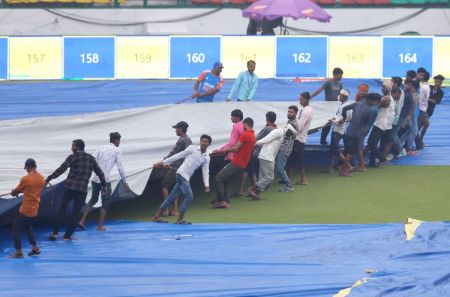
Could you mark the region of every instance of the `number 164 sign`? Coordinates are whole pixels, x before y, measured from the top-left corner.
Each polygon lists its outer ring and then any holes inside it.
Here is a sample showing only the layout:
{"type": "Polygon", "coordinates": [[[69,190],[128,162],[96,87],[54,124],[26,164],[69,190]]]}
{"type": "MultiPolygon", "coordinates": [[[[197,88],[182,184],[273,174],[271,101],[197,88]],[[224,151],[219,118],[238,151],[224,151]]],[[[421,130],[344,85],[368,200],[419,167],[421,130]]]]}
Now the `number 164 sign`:
{"type": "Polygon", "coordinates": [[[383,77],[385,78],[395,76],[403,77],[408,70],[416,70],[420,67],[423,67],[432,74],[432,55],[433,41],[431,37],[383,37],[383,77]]]}

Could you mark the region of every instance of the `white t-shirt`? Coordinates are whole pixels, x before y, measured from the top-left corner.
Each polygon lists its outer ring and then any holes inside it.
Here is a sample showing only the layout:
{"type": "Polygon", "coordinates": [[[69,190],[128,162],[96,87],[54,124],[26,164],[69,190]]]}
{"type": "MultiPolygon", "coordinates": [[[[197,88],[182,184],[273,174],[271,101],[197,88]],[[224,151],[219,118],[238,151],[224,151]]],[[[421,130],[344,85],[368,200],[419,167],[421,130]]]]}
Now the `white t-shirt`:
{"type": "Polygon", "coordinates": [[[392,129],[393,119],[394,121],[395,109],[394,104],[395,104],[393,99],[391,95],[390,98],[390,103],[388,108],[380,107],[377,116],[373,125],[384,131],[392,129]]]}
{"type": "Polygon", "coordinates": [[[333,125],[332,131],[338,133],[342,135],[345,134],[346,124],[351,121],[352,115],[352,110],[348,110],[347,113],[347,117],[345,122],[343,123],[339,123],[342,119],[342,109],[346,106],[352,103],[348,101],[346,101],[340,105],[336,113],[336,118],[333,125]]]}
{"type": "Polygon", "coordinates": [[[308,106],[303,107],[301,111],[300,112],[298,123],[299,128],[296,136],[296,140],[300,141],[300,142],[305,144],[307,138],[310,125],[313,115],[313,111],[312,107],[308,105],[308,106]]]}

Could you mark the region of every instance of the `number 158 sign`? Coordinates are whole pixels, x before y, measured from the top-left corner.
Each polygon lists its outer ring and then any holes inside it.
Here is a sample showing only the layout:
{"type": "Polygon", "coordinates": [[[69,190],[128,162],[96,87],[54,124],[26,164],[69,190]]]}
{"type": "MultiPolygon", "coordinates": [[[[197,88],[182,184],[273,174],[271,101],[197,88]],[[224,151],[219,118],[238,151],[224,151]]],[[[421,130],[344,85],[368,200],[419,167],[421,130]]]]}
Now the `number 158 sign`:
{"type": "Polygon", "coordinates": [[[110,79],[115,77],[115,42],[114,37],[64,37],[64,78],[67,79],[102,78],[110,79]]]}
{"type": "Polygon", "coordinates": [[[383,77],[388,77],[397,76],[404,77],[408,70],[416,70],[420,67],[423,67],[432,74],[432,56],[433,42],[432,38],[426,37],[383,37],[383,77]]]}

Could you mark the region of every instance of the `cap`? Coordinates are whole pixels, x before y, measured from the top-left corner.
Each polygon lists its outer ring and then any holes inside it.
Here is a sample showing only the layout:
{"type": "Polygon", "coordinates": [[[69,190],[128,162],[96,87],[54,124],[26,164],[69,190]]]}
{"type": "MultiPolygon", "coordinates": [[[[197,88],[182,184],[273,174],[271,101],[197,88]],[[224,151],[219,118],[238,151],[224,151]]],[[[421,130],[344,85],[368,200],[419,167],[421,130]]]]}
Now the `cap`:
{"type": "Polygon", "coordinates": [[[218,61],[214,63],[213,68],[224,68],[222,62],[218,61]]]}
{"type": "Polygon", "coordinates": [[[178,128],[187,129],[189,127],[188,123],[185,122],[185,121],[181,121],[179,122],[175,125],[171,127],[174,128],[178,128]]]}
{"type": "Polygon", "coordinates": [[[358,90],[363,92],[367,92],[369,91],[369,87],[367,85],[363,84],[359,86],[358,89],[358,90]]]}
{"type": "Polygon", "coordinates": [[[340,94],[341,95],[343,95],[349,97],[350,96],[350,92],[349,91],[345,89],[341,89],[340,94]]]}
{"type": "Polygon", "coordinates": [[[29,168],[33,168],[37,167],[36,165],[36,161],[34,159],[30,158],[28,158],[25,162],[24,169],[29,168]]]}
{"type": "Polygon", "coordinates": [[[439,75],[434,76],[433,79],[437,80],[441,80],[444,81],[445,79],[445,77],[439,74],[439,75]]]}
{"type": "Polygon", "coordinates": [[[393,84],[390,80],[388,81],[383,82],[383,87],[385,87],[389,92],[392,91],[393,84]]]}

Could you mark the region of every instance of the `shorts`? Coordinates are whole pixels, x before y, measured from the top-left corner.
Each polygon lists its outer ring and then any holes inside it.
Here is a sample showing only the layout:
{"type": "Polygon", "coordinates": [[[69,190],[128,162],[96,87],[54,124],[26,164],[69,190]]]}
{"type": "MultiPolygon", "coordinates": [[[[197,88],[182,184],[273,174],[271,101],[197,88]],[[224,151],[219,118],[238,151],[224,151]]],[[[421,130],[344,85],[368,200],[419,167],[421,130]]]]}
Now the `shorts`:
{"type": "Polygon", "coordinates": [[[305,144],[297,140],[295,140],[294,145],[294,149],[292,154],[294,157],[296,167],[300,169],[304,169],[304,146],[305,144]]]}
{"type": "Polygon", "coordinates": [[[387,144],[393,142],[394,142],[393,130],[391,129],[384,131],[381,140],[381,147],[383,147],[387,144]]]}
{"type": "Polygon", "coordinates": [[[350,154],[353,155],[358,153],[359,151],[359,142],[360,138],[358,137],[352,137],[345,135],[344,134],[343,140],[344,138],[344,142],[345,150],[346,154],[350,154]]]}
{"type": "Polygon", "coordinates": [[[418,126],[421,127],[427,124],[429,124],[429,116],[427,112],[421,111],[419,112],[418,121],[418,126]]]}
{"type": "Polygon", "coordinates": [[[330,153],[333,155],[338,156],[340,153],[339,144],[342,138],[343,138],[343,134],[338,133],[336,132],[332,132],[332,135],[330,147],[330,153]]]}
{"type": "Polygon", "coordinates": [[[169,169],[165,174],[162,181],[161,182],[161,187],[168,188],[169,188],[173,187],[176,183],[176,171],[172,169],[169,169]]]}
{"type": "Polygon", "coordinates": [[[252,155],[247,167],[247,171],[250,175],[254,174],[258,175],[259,173],[259,161],[258,156],[252,155]]]}
{"type": "MultiPolygon", "coordinates": [[[[99,196],[101,192],[102,186],[100,183],[92,182],[91,181],[92,187],[92,195],[90,201],[88,202],[88,206],[92,208],[98,201],[99,196]]],[[[106,194],[101,193],[101,198],[102,204],[101,208],[107,210],[109,209],[111,202],[112,198],[111,183],[107,183],[107,190],[106,194]]]]}

